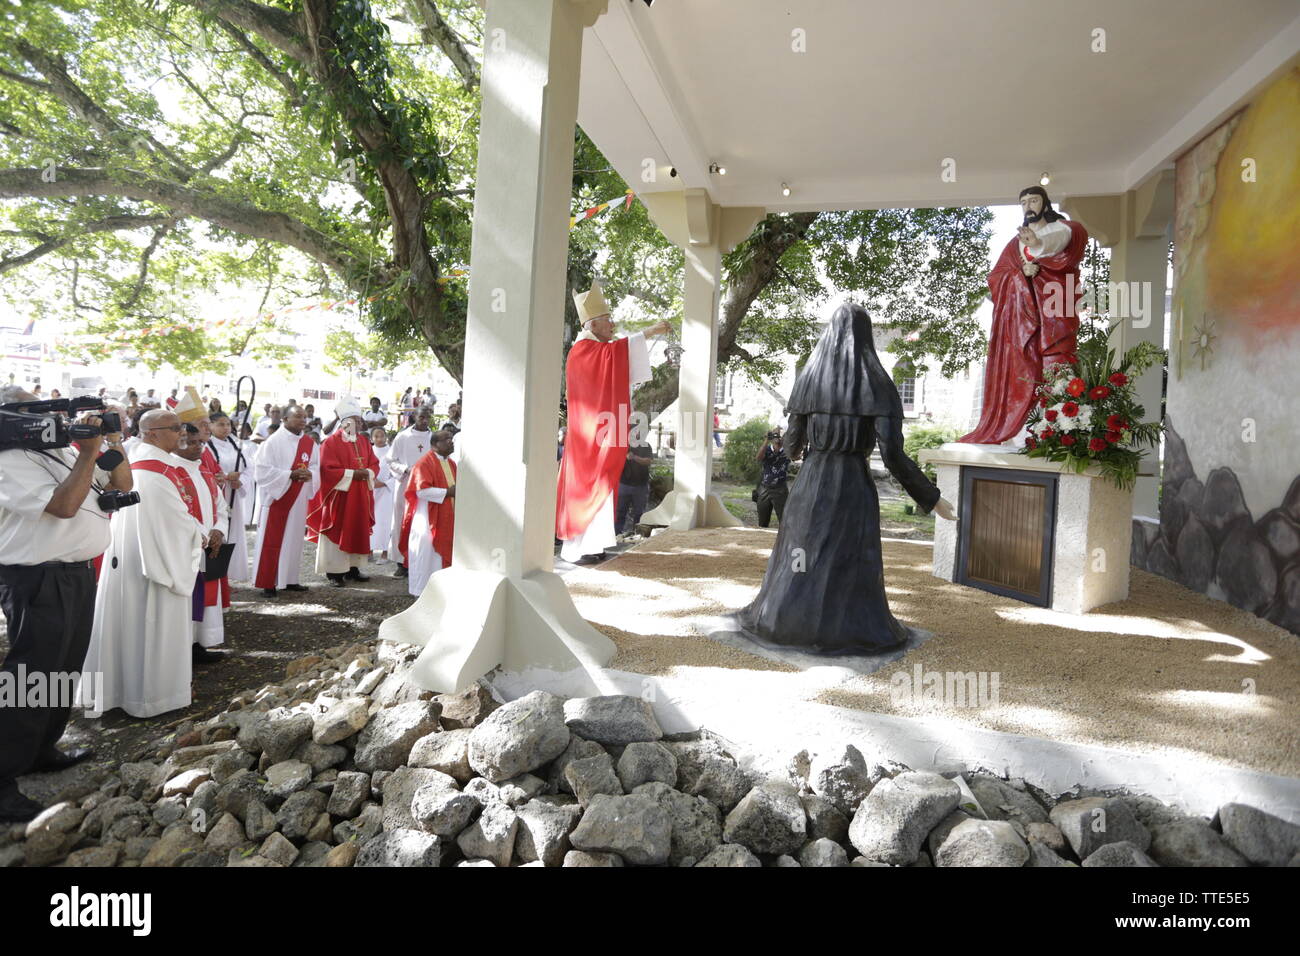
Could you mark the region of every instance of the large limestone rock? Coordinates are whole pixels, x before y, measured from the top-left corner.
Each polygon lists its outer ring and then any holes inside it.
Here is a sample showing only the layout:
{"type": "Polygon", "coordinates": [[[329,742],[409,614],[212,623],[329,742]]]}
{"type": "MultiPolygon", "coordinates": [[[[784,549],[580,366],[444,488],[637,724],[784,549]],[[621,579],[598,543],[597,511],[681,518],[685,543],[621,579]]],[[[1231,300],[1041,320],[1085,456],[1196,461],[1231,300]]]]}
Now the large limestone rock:
{"type": "Polygon", "coordinates": [[[847,816],[851,816],[874,785],[870,769],[860,751],[852,745],[846,745],[841,747],[816,754],[810,761],[808,775],[809,788],[815,793],[827,799],[847,816]]]}
{"type": "Polygon", "coordinates": [[[797,864],[802,867],[849,867],[849,862],[846,851],[838,844],[828,839],[822,838],[807,843],[799,852],[797,864]]]}
{"type": "Polygon", "coordinates": [[[473,796],[435,784],[422,786],[417,790],[411,803],[410,815],[419,828],[432,833],[444,840],[453,840],[467,827],[482,808],[481,802],[473,796]]]}
{"type": "Polygon", "coordinates": [[[354,867],[438,867],[440,863],[440,846],[438,838],[431,834],[411,829],[397,829],[383,832],[366,841],[355,858],[354,867]]]}
{"type": "Polygon", "coordinates": [[[728,815],[724,824],[723,839],[729,843],[738,843],[756,853],[772,855],[796,854],[807,840],[805,811],[794,786],[782,781],[767,781],[751,789],[728,815]]]}
{"type": "Polygon", "coordinates": [[[1010,822],[971,818],[958,823],[941,844],[934,858],[935,865],[939,867],[963,866],[982,867],[1019,867],[1024,865],[1030,856],[1029,848],[1010,822]]]}
{"type": "Polygon", "coordinates": [[[1155,867],[1159,865],[1134,844],[1128,841],[1115,841],[1100,846],[1082,862],[1082,867],[1155,867]]]}
{"type": "Polygon", "coordinates": [[[489,689],[476,681],[460,692],[440,695],[434,698],[442,708],[440,720],[443,727],[449,730],[471,729],[479,724],[500,705],[492,696],[489,689]]]}
{"type": "Polygon", "coordinates": [[[1248,865],[1246,859],[1225,842],[1224,838],[1205,821],[1197,819],[1186,819],[1158,824],[1151,829],[1150,857],[1162,866],[1196,866],[1243,867],[1248,865]]]}
{"type": "Polygon", "coordinates": [[[427,735],[419,739],[412,748],[408,761],[409,766],[434,769],[450,775],[463,785],[474,776],[469,761],[469,741],[472,732],[468,729],[456,729],[427,735]]]}
{"type": "Polygon", "coordinates": [[[694,865],[698,867],[762,867],[761,861],[747,848],[738,844],[722,844],[694,865]]]}
{"type": "Polygon", "coordinates": [[[398,704],[378,712],[359,734],[354,759],[357,769],[369,773],[381,770],[393,770],[405,764],[416,741],[438,729],[439,706],[433,701],[412,701],[398,704]]]}
{"type": "Polygon", "coordinates": [[[670,815],[672,830],[669,864],[679,867],[686,859],[701,860],[722,842],[722,824],[720,810],[705,798],[683,793],[658,782],[649,782],[637,788],[636,793],[649,795],[658,801],[670,815]]]}
{"type": "Polygon", "coordinates": [[[621,795],[624,791],[609,754],[603,752],[598,755],[571,761],[565,772],[565,779],[580,805],[585,808],[596,794],[621,795]]]}
{"type": "Polygon", "coordinates": [[[659,782],[674,788],[677,780],[677,760],[672,751],[659,742],[634,742],[627,745],[618,761],[617,774],[625,792],[630,792],[647,782],[659,782]]]}
{"type": "Polygon", "coordinates": [[[417,793],[425,788],[457,791],[458,787],[454,779],[436,770],[408,767],[401,767],[386,778],[383,784],[383,824],[385,829],[396,829],[401,828],[416,829],[420,826],[413,813],[413,804],[417,793]]]}
{"type": "Polygon", "coordinates": [[[559,698],[543,691],[535,691],[495,710],[471,731],[469,746],[469,762],[474,771],[495,784],[541,767],[561,755],[569,744],[570,730],[565,724],[564,705],[559,698]]]}
{"type": "Polygon", "coordinates": [[[1150,833],[1137,819],[1127,804],[1119,797],[1089,797],[1057,804],[1050,813],[1051,822],[1058,827],[1080,860],[1085,860],[1100,847],[1109,843],[1128,842],[1144,852],[1150,845],[1150,833]]]}
{"type": "Polygon", "coordinates": [[[987,819],[1017,821],[1026,826],[1032,823],[1047,823],[1049,818],[1046,810],[1026,791],[998,778],[982,774],[976,774],[968,778],[967,783],[987,819]]]}
{"type": "Polygon", "coordinates": [[[650,703],[637,697],[621,695],[569,699],[564,705],[565,720],[571,732],[584,738],[608,745],[625,745],[633,743],[660,740],[663,735],[650,703]]]}
{"type": "Polygon", "coordinates": [[[1219,809],[1218,819],[1227,842],[1244,858],[1254,864],[1282,866],[1287,864],[1300,850],[1300,827],[1256,808],[1236,803],[1229,803],[1219,809]]]}
{"type": "Polygon", "coordinates": [[[575,803],[560,803],[557,798],[541,798],[532,800],[520,807],[516,813],[518,824],[515,843],[515,853],[518,859],[525,863],[539,861],[546,867],[564,866],[565,857],[571,848],[570,835],[580,819],[582,809],[575,803]]]}
{"type": "Polygon", "coordinates": [[[621,796],[595,795],[569,839],[575,849],[591,852],[616,853],[627,862],[636,865],[658,865],[666,862],[670,854],[672,827],[670,816],[654,797],[643,793],[621,796]]]}
{"type": "Polygon", "coordinates": [[[513,855],[518,822],[515,811],[502,803],[493,803],[485,807],[479,817],[457,836],[457,843],[467,859],[478,860],[489,860],[499,867],[508,867],[513,855]]]}
{"type": "Polygon", "coordinates": [[[867,859],[894,865],[910,865],[917,860],[921,847],[929,832],[957,807],[962,792],[957,785],[937,774],[913,770],[879,782],[861,803],[850,824],[849,838],[853,846],[867,859]]]}
{"type": "Polygon", "coordinates": [[[369,721],[369,701],[363,697],[354,697],[340,701],[332,706],[323,714],[315,718],[312,728],[312,740],[318,744],[325,745],[335,744],[361,731],[369,721]]]}

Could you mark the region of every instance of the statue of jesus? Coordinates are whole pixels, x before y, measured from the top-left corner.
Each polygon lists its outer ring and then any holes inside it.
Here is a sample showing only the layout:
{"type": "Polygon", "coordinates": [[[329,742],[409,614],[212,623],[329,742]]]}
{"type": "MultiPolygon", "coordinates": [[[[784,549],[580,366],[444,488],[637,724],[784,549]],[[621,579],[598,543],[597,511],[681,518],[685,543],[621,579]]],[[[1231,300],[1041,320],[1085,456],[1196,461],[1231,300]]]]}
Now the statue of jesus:
{"type": "Polygon", "coordinates": [[[975,429],[959,441],[971,443],[1000,444],[1014,438],[1024,425],[1035,397],[1035,385],[1042,381],[1044,370],[1057,363],[1075,362],[1079,319],[1075,310],[1079,291],[1078,269],[1089,237],[1083,226],[1056,213],[1044,188],[1032,185],[1018,195],[1025,219],[1008,243],[987,279],[994,308],[980,419],[975,429]]]}

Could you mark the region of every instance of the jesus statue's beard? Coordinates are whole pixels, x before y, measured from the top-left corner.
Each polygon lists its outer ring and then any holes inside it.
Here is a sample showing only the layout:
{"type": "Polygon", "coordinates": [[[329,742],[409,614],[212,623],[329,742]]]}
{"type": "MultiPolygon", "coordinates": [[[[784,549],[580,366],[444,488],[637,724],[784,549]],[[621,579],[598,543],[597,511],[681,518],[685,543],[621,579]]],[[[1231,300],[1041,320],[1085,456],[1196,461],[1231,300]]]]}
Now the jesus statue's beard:
{"type": "Polygon", "coordinates": [[[1028,226],[1043,220],[1043,212],[1027,212],[1024,219],[1023,225],[1028,226]]]}

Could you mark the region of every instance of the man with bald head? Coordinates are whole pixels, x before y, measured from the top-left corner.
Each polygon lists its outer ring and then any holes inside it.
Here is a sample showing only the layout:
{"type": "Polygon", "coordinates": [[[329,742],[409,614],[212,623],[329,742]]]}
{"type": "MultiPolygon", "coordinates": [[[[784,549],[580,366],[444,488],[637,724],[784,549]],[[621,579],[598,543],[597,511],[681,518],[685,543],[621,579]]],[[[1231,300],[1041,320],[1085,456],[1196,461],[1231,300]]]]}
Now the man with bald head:
{"type": "Polygon", "coordinates": [[[282,417],[282,427],[272,433],[259,449],[254,464],[254,473],[259,495],[258,539],[254,562],[254,584],[268,597],[275,597],[279,590],[306,591],[306,587],[299,584],[309,502],[320,487],[320,451],[306,427],[306,417],[303,409],[295,405],[285,408],[282,417]]]}
{"type": "Polygon", "coordinates": [[[116,708],[141,719],[188,706],[191,701],[191,598],[207,531],[204,525],[198,488],[174,455],[184,426],[172,410],[154,409],[140,417],[141,442],[132,452],[131,469],[141,504],[118,512],[112,520],[112,541],[103,563],[86,671],[103,675],[97,687],[83,682],[81,700],[90,715],[116,708]]]}
{"type": "MultiPolygon", "coordinates": [[[[9,649],[0,668],[0,681],[25,693],[36,679],[51,691],[29,700],[0,699],[0,823],[24,822],[43,809],[18,790],[16,778],[27,773],[62,769],[91,755],[88,749],[59,750],[56,745],[65,730],[72,703],[73,677],[83,671],[97,596],[94,562],[110,545],[110,514],[99,507],[99,496],[103,490],[131,491],[132,475],[121,454],[121,434],[115,433],[60,448],[9,448],[0,452],[0,606],[6,618],[9,649]]],[[[14,386],[0,387],[0,403],[8,416],[49,418],[49,413],[25,410],[23,404],[40,401],[37,396],[14,386]]],[[[101,425],[98,415],[83,415],[82,424],[101,425]]]]}

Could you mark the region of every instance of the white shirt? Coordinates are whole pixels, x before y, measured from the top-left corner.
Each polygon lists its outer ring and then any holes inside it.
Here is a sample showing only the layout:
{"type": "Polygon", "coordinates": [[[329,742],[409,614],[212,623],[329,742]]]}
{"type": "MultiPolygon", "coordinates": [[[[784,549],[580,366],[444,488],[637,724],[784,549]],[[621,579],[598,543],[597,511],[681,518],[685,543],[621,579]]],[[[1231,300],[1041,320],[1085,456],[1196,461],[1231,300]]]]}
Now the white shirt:
{"type": "Polygon", "coordinates": [[[1063,250],[1069,243],[1072,237],[1072,232],[1062,219],[1049,223],[1042,221],[1031,224],[1030,228],[1036,236],[1036,242],[1029,244],[1022,244],[1022,251],[1026,252],[1035,259],[1053,255],[1063,250]]]}
{"type": "Polygon", "coordinates": [[[373,410],[367,409],[362,417],[365,424],[372,427],[377,426],[386,426],[388,421],[388,414],[382,408],[378,410],[373,410]]]}
{"type": "MultiPolygon", "coordinates": [[[[57,462],[36,452],[22,449],[0,450],[0,564],[29,566],[55,561],[65,562],[88,561],[104,553],[111,542],[110,515],[100,510],[97,504],[98,492],[93,486],[75,516],[63,520],[44,511],[57,488],[68,476],[77,458],[77,452],[70,448],[48,450],[57,462]]],[[[111,475],[95,467],[94,482],[106,487],[111,475]]]]}

